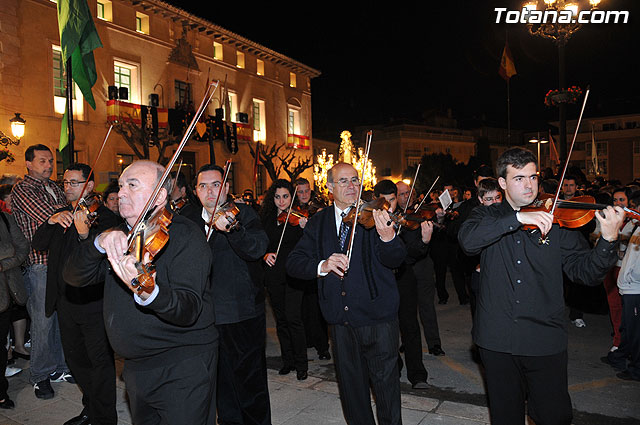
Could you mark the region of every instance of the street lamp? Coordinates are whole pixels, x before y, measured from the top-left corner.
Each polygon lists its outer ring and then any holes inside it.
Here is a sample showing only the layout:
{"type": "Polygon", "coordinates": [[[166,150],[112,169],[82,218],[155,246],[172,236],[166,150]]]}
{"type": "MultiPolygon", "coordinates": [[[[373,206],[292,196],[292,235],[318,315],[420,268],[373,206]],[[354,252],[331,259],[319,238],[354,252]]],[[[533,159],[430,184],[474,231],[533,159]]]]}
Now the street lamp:
{"type": "Polygon", "coordinates": [[[4,146],[15,145],[19,145],[20,139],[24,136],[26,120],[23,119],[20,115],[20,113],[15,113],[15,116],[9,120],[11,127],[12,133],[16,140],[12,139],[1,131],[0,132],[0,145],[4,146]]]}
{"type": "Polygon", "coordinates": [[[533,143],[537,144],[537,148],[538,168],[538,173],[541,174],[540,145],[548,143],[548,140],[544,139],[545,138],[540,138],[539,133],[538,136],[529,140],[529,143],[533,143]]]}
{"type": "MultiPolygon", "coordinates": [[[[531,35],[549,39],[555,42],[558,48],[559,84],[559,90],[567,90],[566,78],[565,53],[565,47],[570,37],[582,27],[582,25],[577,17],[580,12],[580,7],[577,0],[572,1],[568,0],[545,0],[541,1],[528,1],[523,6],[529,18],[528,12],[535,11],[541,11],[543,20],[534,19],[528,19],[526,24],[531,35]],[[560,13],[567,14],[567,11],[571,13],[572,17],[569,22],[564,23],[566,19],[553,19],[554,15],[557,18],[560,13]]],[[[567,107],[566,103],[562,102],[559,104],[560,140],[560,161],[566,160],[567,151],[566,134],[566,115],[567,107]]],[[[602,0],[589,0],[590,10],[596,10],[602,0]]]]}

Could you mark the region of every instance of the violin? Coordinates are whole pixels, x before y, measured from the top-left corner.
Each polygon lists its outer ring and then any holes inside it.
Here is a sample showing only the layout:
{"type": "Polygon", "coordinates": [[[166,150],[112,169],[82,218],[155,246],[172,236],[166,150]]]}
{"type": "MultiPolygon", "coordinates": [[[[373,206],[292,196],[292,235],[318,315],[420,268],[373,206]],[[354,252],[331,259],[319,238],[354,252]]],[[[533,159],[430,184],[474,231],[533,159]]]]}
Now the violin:
{"type": "Polygon", "coordinates": [[[229,224],[225,225],[227,230],[231,230],[236,229],[239,224],[237,217],[240,211],[235,202],[235,198],[231,197],[231,199],[226,202],[222,205],[218,206],[215,211],[213,217],[212,222],[215,223],[220,217],[225,216],[229,224]]]}
{"type": "Polygon", "coordinates": [[[184,198],[180,198],[176,200],[172,200],[170,203],[171,208],[177,213],[188,204],[188,199],[184,198]]]}
{"type": "MultiPolygon", "coordinates": [[[[411,214],[404,214],[398,211],[389,212],[390,204],[384,197],[379,197],[367,202],[362,202],[358,208],[358,223],[367,229],[372,229],[375,225],[375,221],[373,217],[373,210],[383,210],[388,211],[390,219],[396,228],[402,226],[412,230],[417,229],[422,221],[424,221],[421,217],[411,214]]],[[[349,223],[354,221],[356,212],[356,208],[351,208],[348,214],[343,218],[343,222],[349,223]]]]}
{"type": "Polygon", "coordinates": [[[78,201],[77,208],[86,212],[87,214],[87,219],[89,222],[89,228],[94,224],[98,217],[97,209],[102,205],[102,199],[100,195],[95,193],[92,193],[87,196],[82,198],[78,201]]]}
{"type": "MultiPolygon", "coordinates": [[[[306,208],[303,208],[299,206],[293,206],[289,215],[289,219],[288,223],[294,226],[299,226],[301,218],[308,219],[310,215],[310,209],[306,208]]],[[[283,224],[287,219],[288,211],[285,210],[280,213],[277,218],[278,223],[283,224]]]]}

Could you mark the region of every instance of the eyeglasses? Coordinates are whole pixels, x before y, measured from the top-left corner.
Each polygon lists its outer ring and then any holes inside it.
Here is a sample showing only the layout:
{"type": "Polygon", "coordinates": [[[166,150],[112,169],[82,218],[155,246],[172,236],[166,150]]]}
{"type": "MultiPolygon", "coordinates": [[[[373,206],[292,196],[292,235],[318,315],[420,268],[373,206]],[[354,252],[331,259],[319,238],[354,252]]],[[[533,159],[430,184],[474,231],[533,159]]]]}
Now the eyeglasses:
{"type": "Polygon", "coordinates": [[[351,179],[343,178],[341,178],[334,182],[335,183],[339,185],[337,186],[343,187],[347,187],[351,182],[354,186],[358,186],[360,182],[358,177],[352,177],[351,179]]]}
{"type": "Polygon", "coordinates": [[[499,194],[493,197],[483,197],[482,200],[486,202],[494,202],[492,201],[498,202],[502,200],[502,196],[503,195],[499,194]]]}
{"type": "Polygon", "coordinates": [[[77,187],[81,184],[86,182],[86,179],[85,181],[81,181],[71,180],[72,181],[63,180],[63,186],[66,186],[77,187]]]}

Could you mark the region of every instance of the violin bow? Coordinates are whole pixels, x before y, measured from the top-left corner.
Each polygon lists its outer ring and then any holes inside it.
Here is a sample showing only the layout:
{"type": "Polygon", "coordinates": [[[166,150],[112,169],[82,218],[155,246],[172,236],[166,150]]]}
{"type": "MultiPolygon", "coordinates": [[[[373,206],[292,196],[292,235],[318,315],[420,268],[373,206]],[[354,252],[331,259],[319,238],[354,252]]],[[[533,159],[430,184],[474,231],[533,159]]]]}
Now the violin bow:
{"type": "Polygon", "coordinates": [[[136,239],[135,236],[143,229],[145,218],[155,203],[164,183],[169,175],[178,158],[195,129],[197,123],[203,114],[216,91],[219,84],[219,79],[209,83],[202,100],[183,136],[174,154],[168,163],[163,174],[149,198],[141,213],[136,220],[128,237],[129,246],[127,251],[130,252],[136,239]]]}
{"type": "Polygon", "coordinates": [[[179,175],[180,174],[183,163],[183,159],[181,159],[177,170],[176,172],[176,176],[172,183],[169,193],[168,192],[169,198],[173,192],[174,191],[177,184],[177,180],[179,175]]]}
{"type": "Polygon", "coordinates": [[[285,222],[283,226],[283,228],[276,252],[276,261],[278,256],[281,246],[285,232],[292,209],[293,205],[293,201],[295,198],[297,191],[297,185],[294,190],[294,193],[291,199],[292,199],[291,203],[290,204],[285,222]]]}
{"type": "Polygon", "coordinates": [[[362,168],[362,175],[358,195],[355,202],[356,213],[354,217],[350,234],[350,238],[347,253],[348,260],[347,263],[347,269],[343,272],[346,274],[350,263],[355,236],[357,223],[358,219],[358,209],[360,205],[360,200],[363,192],[364,182],[364,175],[368,161],[372,138],[372,129],[367,132],[366,140],[365,155],[362,168]]]}
{"type": "Polygon", "coordinates": [[[429,195],[432,191],[438,181],[440,177],[441,176],[437,176],[437,177],[428,191],[424,197],[422,201],[421,201],[416,209],[416,211],[419,210],[429,196],[429,195]]]}
{"type": "Polygon", "coordinates": [[[208,223],[207,224],[208,227],[206,235],[206,239],[208,242],[211,235],[214,223],[214,219],[216,212],[219,207],[220,196],[223,189],[227,181],[228,177],[231,167],[231,159],[229,158],[226,162],[225,166],[225,170],[220,188],[216,197],[216,200],[214,208],[208,223]]]}
{"type": "Polygon", "coordinates": [[[421,165],[421,163],[419,163],[416,170],[411,187],[407,201],[404,207],[403,213],[406,214],[408,208],[411,200],[411,197],[414,191],[415,185],[417,178],[421,165]]]}

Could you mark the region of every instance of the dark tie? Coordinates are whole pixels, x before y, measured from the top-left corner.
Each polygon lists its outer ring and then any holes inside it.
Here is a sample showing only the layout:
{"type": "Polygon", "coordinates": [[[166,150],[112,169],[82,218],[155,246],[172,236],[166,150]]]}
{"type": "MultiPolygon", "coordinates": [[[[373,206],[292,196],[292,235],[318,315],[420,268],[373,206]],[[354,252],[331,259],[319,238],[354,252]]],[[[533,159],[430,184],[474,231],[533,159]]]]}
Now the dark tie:
{"type": "MultiPolygon", "coordinates": [[[[351,226],[350,223],[346,223],[342,221],[340,227],[339,242],[341,251],[344,251],[344,249],[348,233],[351,226]]],[[[342,219],[347,215],[347,211],[343,211],[341,214],[342,219]]]]}

